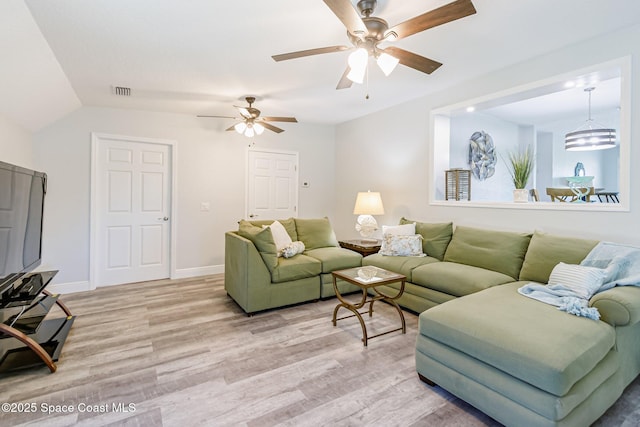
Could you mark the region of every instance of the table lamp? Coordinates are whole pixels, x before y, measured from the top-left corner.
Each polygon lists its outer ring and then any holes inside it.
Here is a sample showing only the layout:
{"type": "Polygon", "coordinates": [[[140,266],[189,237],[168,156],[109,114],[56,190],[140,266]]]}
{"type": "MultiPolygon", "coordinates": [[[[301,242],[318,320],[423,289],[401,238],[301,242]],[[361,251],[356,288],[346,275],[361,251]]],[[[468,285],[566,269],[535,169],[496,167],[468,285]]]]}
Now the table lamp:
{"type": "Polygon", "coordinates": [[[369,237],[378,229],[378,225],[375,219],[372,215],[384,215],[384,209],[380,194],[379,192],[366,191],[368,192],[358,192],[353,212],[354,215],[358,215],[357,222],[355,228],[362,236],[363,240],[374,241],[378,241],[369,237]]]}

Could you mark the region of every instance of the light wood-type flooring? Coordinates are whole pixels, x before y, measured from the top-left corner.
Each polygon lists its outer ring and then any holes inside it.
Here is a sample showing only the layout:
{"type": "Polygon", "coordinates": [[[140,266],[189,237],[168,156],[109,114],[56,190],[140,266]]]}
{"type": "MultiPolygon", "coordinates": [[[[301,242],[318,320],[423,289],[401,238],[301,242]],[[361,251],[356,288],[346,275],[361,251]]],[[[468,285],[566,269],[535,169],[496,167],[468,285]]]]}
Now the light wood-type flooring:
{"type": "MultiPolygon", "coordinates": [[[[500,424],[438,387],[430,387],[420,381],[415,371],[414,348],[418,316],[406,312],[407,335],[396,332],[370,340],[366,349],[360,340],[360,326],[355,318],[339,321],[337,327],[332,326],[331,317],[336,298],[265,312],[249,317],[225,294],[222,275],[183,280],[147,282],[101,288],[91,292],[63,295],[61,299],[77,317],[58,363],[58,371],[52,374],[44,367],[3,374],[0,378],[0,403],[21,404],[21,413],[0,412],[0,426],[256,426],[492,426],[500,424]]],[[[636,426],[640,424],[640,380],[636,379],[623,396],[596,424],[600,426],[636,426]]],[[[399,326],[397,313],[388,305],[379,302],[370,321],[371,334],[399,326]]],[[[61,315],[60,309],[54,308],[51,313],[61,315]]]]}

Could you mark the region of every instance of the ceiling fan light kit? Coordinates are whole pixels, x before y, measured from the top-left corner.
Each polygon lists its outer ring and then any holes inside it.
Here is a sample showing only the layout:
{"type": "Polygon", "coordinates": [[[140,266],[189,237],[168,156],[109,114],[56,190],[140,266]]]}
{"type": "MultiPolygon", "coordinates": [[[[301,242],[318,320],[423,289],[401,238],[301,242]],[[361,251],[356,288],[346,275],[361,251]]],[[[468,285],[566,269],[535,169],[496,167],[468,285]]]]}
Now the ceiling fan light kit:
{"type": "Polygon", "coordinates": [[[345,27],[352,46],[335,46],[305,50],[271,56],[276,61],[281,61],[316,55],[356,49],[349,55],[347,68],[335,89],[349,88],[353,82],[361,84],[364,80],[369,58],[375,58],[378,65],[386,76],[390,75],[398,63],[429,75],[443,64],[395,46],[383,48],[378,45],[383,42],[393,42],[420,32],[477,13],[471,0],[457,0],[391,27],[384,19],[372,16],[377,4],[377,0],[360,0],[354,8],[350,0],[323,0],[345,27]]]}

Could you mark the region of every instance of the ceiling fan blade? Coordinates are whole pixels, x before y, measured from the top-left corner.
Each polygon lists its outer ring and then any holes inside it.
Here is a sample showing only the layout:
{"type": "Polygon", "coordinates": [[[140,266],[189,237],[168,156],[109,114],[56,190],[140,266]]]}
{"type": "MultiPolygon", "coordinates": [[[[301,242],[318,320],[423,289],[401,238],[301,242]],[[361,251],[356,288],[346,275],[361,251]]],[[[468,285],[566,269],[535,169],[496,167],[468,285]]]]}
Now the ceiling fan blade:
{"type": "Polygon", "coordinates": [[[441,63],[394,46],[385,48],[384,52],[398,59],[401,64],[425,73],[430,74],[442,65],[441,63]]]}
{"type": "Polygon", "coordinates": [[[368,34],[368,30],[358,12],[354,8],[350,0],[323,0],[325,3],[339,19],[351,34],[365,36],[368,34]]]}
{"type": "Polygon", "coordinates": [[[272,57],[276,62],[287,60],[294,59],[302,57],[315,55],[329,53],[339,52],[352,49],[346,46],[329,46],[331,47],[318,48],[300,51],[292,52],[284,54],[274,55],[272,57]]]}
{"type": "Polygon", "coordinates": [[[272,116],[270,117],[262,117],[259,119],[260,121],[275,122],[293,122],[297,123],[298,122],[296,118],[294,117],[276,117],[272,116]]]}
{"type": "Polygon", "coordinates": [[[208,118],[217,118],[234,119],[238,119],[235,117],[228,116],[210,115],[197,115],[197,117],[208,118]]]}
{"type": "Polygon", "coordinates": [[[261,122],[261,125],[270,130],[276,133],[280,133],[284,131],[283,129],[277,127],[266,122],[261,122]]]}
{"type": "Polygon", "coordinates": [[[348,80],[347,76],[351,70],[351,69],[347,64],[347,67],[336,87],[336,90],[344,89],[349,88],[352,86],[353,82],[349,79],[348,80]]]}
{"type": "Polygon", "coordinates": [[[235,125],[232,126],[226,129],[226,131],[234,131],[235,129],[235,125]]]}
{"type": "Polygon", "coordinates": [[[237,108],[241,115],[245,118],[250,118],[252,117],[251,114],[247,108],[245,107],[233,106],[236,108],[237,108]]]}
{"type": "Polygon", "coordinates": [[[471,15],[476,13],[476,10],[471,1],[472,0],[457,0],[438,8],[403,22],[389,29],[386,33],[395,32],[397,35],[396,40],[409,36],[428,29],[471,15]]]}

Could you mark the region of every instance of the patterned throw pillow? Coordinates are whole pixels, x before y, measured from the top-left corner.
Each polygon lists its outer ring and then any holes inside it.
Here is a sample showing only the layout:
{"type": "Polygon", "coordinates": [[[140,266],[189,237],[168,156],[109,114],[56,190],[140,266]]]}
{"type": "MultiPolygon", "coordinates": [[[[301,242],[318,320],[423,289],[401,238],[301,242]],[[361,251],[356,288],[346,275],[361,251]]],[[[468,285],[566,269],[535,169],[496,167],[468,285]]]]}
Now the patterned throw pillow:
{"type": "Polygon", "coordinates": [[[402,235],[384,234],[383,236],[381,248],[379,252],[381,255],[392,256],[411,256],[422,257],[427,255],[423,253],[422,244],[422,235],[402,235]]]}
{"type": "Polygon", "coordinates": [[[305,246],[303,242],[299,241],[295,241],[290,243],[282,249],[281,254],[284,258],[290,258],[305,251],[305,246]]]}
{"type": "Polygon", "coordinates": [[[606,276],[606,271],[602,269],[593,267],[588,267],[579,265],[567,264],[561,262],[553,268],[549,278],[549,284],[559,284],[568,288],[584,299],[590,299],[599,289],[602,285],[606,276]]]}

